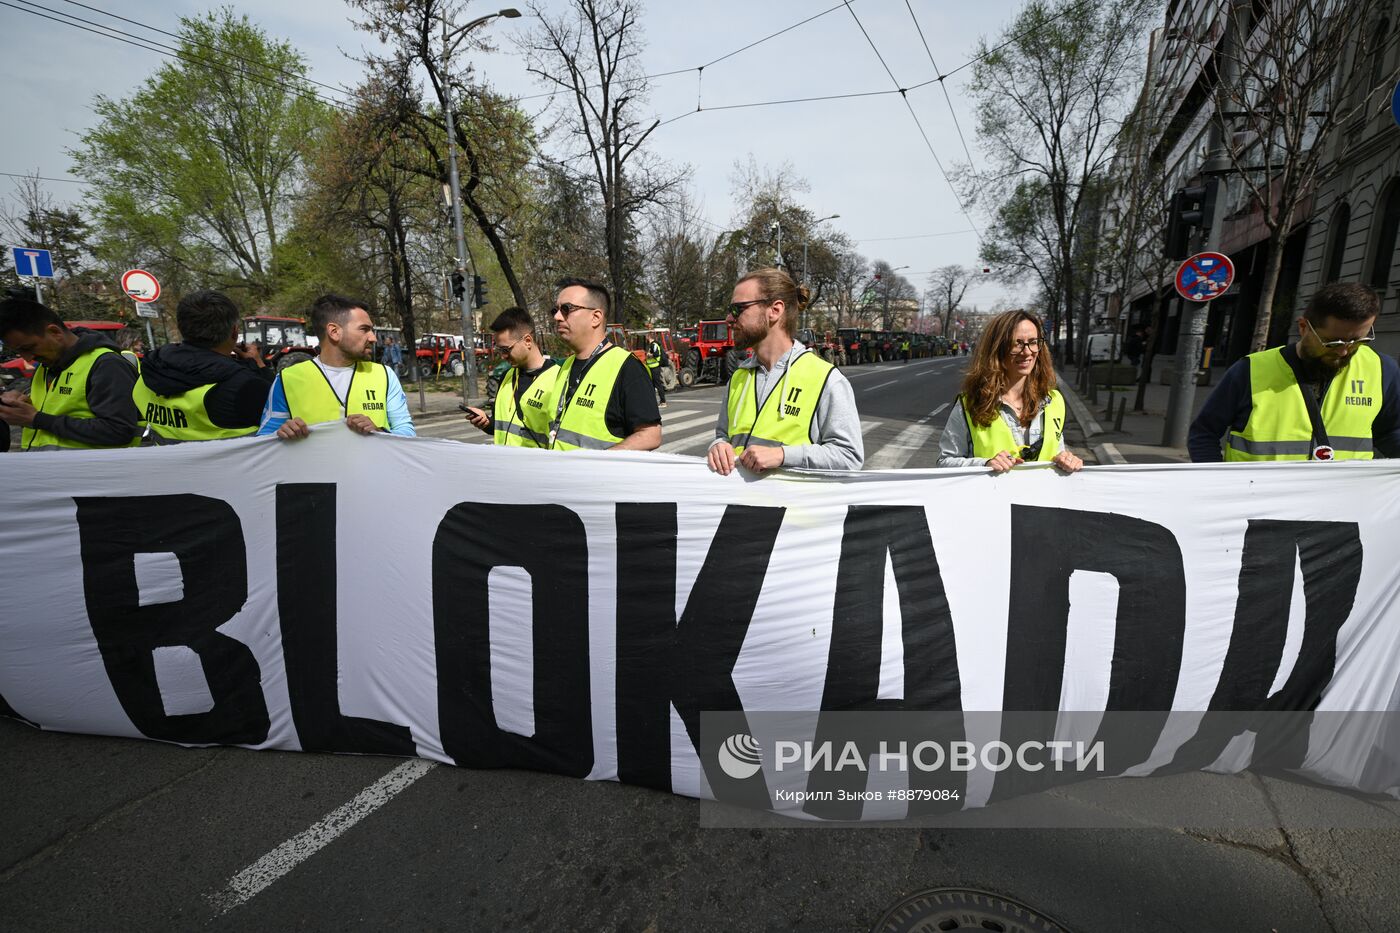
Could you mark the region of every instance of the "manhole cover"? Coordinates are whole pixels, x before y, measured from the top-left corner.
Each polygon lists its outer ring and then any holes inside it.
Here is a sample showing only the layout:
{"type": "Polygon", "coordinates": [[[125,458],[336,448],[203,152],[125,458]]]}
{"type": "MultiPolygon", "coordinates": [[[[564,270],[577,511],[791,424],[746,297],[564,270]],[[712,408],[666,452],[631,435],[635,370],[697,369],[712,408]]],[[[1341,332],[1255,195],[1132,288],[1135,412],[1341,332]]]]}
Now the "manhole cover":
{"type": "Polygon", "coordinates": [[[917,893],[902,900],[884,914],[872,929],[872,933],[943,933],[947,931],[990,931],[994,933],[1069,933],[1063,926],[1029,907],[998,895],[973,889],[941,888],[917,893]]]}

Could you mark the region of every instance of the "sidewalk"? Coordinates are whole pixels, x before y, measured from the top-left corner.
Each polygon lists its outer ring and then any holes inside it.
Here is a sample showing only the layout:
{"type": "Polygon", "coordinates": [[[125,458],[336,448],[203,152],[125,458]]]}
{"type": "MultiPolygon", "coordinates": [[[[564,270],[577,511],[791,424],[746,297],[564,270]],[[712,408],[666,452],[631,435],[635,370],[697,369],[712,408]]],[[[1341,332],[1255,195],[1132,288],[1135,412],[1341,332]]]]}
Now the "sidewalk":
{"type": "MultiPolygon", "coordinates": [[[[1145,390],[1143,412],[1134,412],[1133,407],[1137,391],[1137,385],[1117,386],[1111,391],[1098,386],[1096,403],[1077,392],[1073,385],[1077,371],[1075,367],[1068,367],[1059,388],[1064,392],[1071,418],[1078,426],[1084,438],[1084,446],[1092,451],[1095,461],[1100,464],[1145,463],[1189,463],[1189,455],[1184,447],[1162,446],[1171,387],[1160,384],[1160,374],[1175,361],[1171,355],[1160,354],[1155,358],[1153,376],[1145,390]],[[1119,406],[1125,398],[1126,404],[1121,430],[1114,429],[1119,406]]],[[[1224,368],[1215,368],[1212,373],[1212,385],[1196,387],[1193,400],[1192,419],[1196,415],[1223,374],[1224,368]]]]}

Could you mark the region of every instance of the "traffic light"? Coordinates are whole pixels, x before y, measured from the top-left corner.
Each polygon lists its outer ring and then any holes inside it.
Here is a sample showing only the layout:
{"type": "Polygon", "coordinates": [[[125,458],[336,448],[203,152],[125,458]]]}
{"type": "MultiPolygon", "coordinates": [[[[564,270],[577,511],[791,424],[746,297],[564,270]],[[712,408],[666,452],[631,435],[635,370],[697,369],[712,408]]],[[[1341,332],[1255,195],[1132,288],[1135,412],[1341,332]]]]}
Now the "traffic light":
{"type": "Polygon", "coordinates": [[[451,275],[451,280],[452,294],[459,302],[465,293],[465,282],[464,277],[461,271],[454,271],[451,275]]]}
{"type": "Polygon", "coordinates": [[[479,308],[484,306],[488,303],[488,299],[486,285],[486,281],[481,275],[473,275],[473,287],[474,307],[479,308]]]}
{"type": "Polygon", "coordinates": [[[1210,179],[1207,183],[1178,189],[1171,198],[1165,237],[1165,254],[1167,259],[1184,260],[1191,255],[1190,239],[1193,229],[1206,226],[1211,218],[1219,180],[1210,179]]]}

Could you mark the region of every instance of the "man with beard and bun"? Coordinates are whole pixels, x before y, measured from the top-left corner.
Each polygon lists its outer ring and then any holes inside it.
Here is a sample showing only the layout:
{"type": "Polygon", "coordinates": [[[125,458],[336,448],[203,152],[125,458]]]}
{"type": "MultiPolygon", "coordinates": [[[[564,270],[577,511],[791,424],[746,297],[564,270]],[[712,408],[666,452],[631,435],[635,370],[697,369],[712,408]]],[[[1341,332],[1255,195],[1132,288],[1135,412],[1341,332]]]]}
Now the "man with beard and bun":
{"type": "Polygon", "coordinates": [[[257,434],[289,439],[308,437],[311,424],[343,419],[347,427],[365,436],[382,431],[405,437],[416,435],[403,390],[396,375],[382,364],[371,362],[376,340],[373,323],[361,302],[330,293],[315,300],[310,321],[321,345],[318,358],[297,363],[281,371],[274,380],[257,434]]]}
{"type": "Polygon", "coordinates": [[[566,278],[557,283],[559,290],[553,317],[557,333],[573,351],[559,368],[548,405],[550,417],[548,448],[558,450],[589,449],[652,450],[661,445],[661,419],[653,387],[644,364],[626,349],[612,344],[607,338],[606,327],[611,299],[604,285],[581,278],[566,278]]]}
{"type": "Polygon", "coordinates": [[[1190,429],[1188,447],[1192,462],[1363,459],[1372,459],[1376,451],[1389,458],[1400,457],[1400,364],[1370,348],[1380,307],[1377,293],[1357,283],[1336,283],[1320,289],[1297,322],[1300,338],[1296,344],[1253,353],[1233,365],[1205,403],[1190,429]]]}
{"type": "Polygon", "coordinates": [[[161,445],[193,441],[219,440],[252,435],[258,427],[274,373],[265,367],[258,346],[238,348],[239,308],[221,292],[205,290],[182,296],[176,314],[182,342],[165,345],[147,354],[141,363],[133,395],[145,432],[144,443],[161,445]]]}
{"type": "Polygon", "coordinates": [[[781,269],[768,268],[749,273],[735,285],[729,310],[737,349],[755,351],[732,375],[707,458],[712,470],[729,475],[736,462],[757,473],[780,467],[832,470],[860,470],[864,459],[863,441],[853,391],[844,374],[793,337],[801,310],[809,300],[809,292],[781,269]]]}

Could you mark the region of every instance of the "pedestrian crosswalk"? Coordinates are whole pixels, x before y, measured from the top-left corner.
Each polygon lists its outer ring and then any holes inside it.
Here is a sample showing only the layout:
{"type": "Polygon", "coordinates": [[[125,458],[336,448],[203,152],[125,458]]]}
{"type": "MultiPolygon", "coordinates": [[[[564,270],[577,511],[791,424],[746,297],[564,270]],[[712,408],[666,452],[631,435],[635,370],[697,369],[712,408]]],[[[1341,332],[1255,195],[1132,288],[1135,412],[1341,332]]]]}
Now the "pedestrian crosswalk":
{"type": "MultiPolygon", "coordinates": [[[[861,419],[861,428],[866,454],[866,469],[928,468],[936,466],[942,423],[932,419],[948,406],[944,405],[912,424],[903,420],[861,419]]],[[[661,453],[703,456],[713,439],[717,412],[715,404],[704,398],[684,401],[673,401],[663,413],[663,443],[659,449],[661,453]]],[[[469,425],[465,420],[455,417],[425,420],[416,427],[419,436],[453,439],[472,444],[490,443],[492,438],[469,425]]]]}

